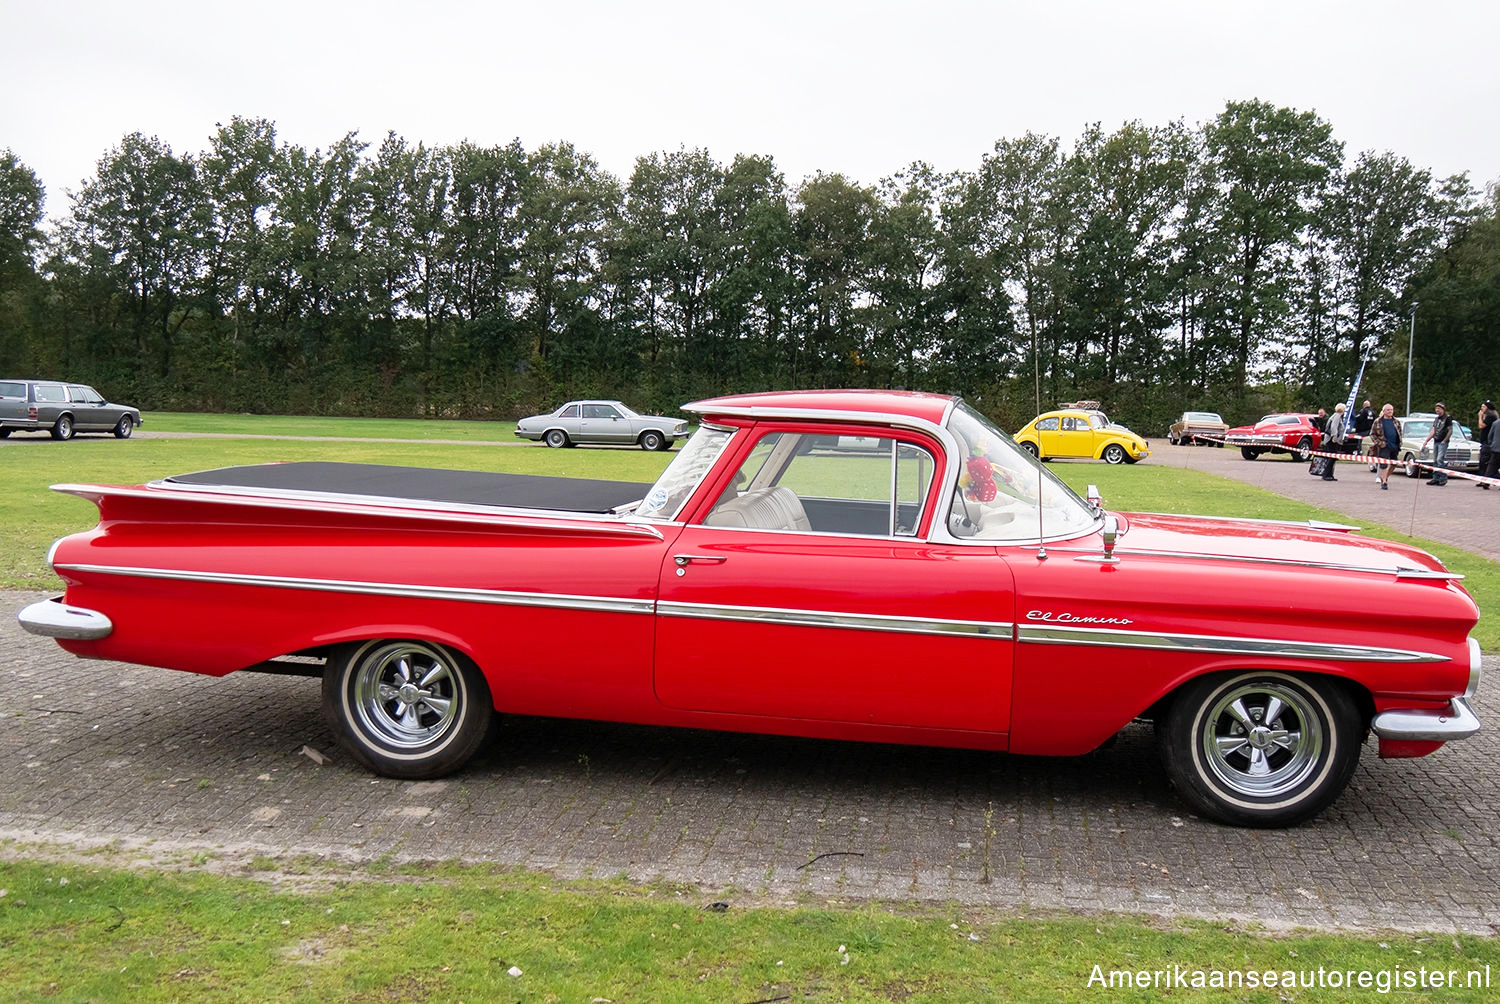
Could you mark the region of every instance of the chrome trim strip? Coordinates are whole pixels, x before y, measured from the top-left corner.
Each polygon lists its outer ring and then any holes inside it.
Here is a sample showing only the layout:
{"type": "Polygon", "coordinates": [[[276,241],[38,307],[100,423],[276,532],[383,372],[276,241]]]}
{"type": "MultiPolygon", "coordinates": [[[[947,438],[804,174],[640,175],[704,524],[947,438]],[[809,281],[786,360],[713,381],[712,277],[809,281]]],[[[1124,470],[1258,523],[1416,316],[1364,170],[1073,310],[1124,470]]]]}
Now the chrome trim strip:
{"type": "Polygon", "coordinates": [[[1430,653],[1370,646],[1358,646],[1285,639],[1253,639],[1240,637],[1124,631],[1105,629],[1023,624],[1018,627],[1018,641],[1022,643],[1134,648],[1341,661],[1400,663],[1451,662],[1448,657],[1430,653]]]}
{"type": "Polygon", "coordinates": [[[970,636],[1009,641],[1013,639],[1015,625],[1011,623],[952,620],[826,611],[661,601],[657,605],[658,616],[696,619],[725,620],[794,626],[801,626],[946,636],[970,636]]]}
{"type": "MultiPolygon", "coordinates": [[[[1444,572],[1398,566],[1360,566],[1327,562],[1313,562],[1288,558],[1275,558],[1235,555],[1224,555],[1201,552],[1121,549],[1117,548],[1115,554],[1121,556],[1131,555],[1147,558],[1151,557],[1291,566],[1304,569],[1310,568],[1392,576],[1399,578],[1460,580],[1465,577],[1462,573],[1444,572]]],[[[1052,549],[1059,553],[1072,553],[1089,554],[1096,553],[1095,549],[1058,547],[1052,549]]]]}
{"type": "Polygon", "coordinates": [[[60,639],[75,640],[99,640],[112,634],[113,624],[107,616],[99,612],[66,604],[60,599],[48,599],[28,605],[18,613],[17,618],[23,629],[32,634],[60,639]]]}
{"type": "Polygon", "coordinates": [[[287,577],[155,568],[69,564],[56,567],[65,571],[229,585],[251,586],[409,598],[443,600],[490,604],[624,613],[651,614],[655,605],[653,600],[613,597],[462,588],[429,585],[287,577]]]}
{"type": "Polygon", "coordinates": [[[1467,640],[1470,667],[1469,678],[1463,697],[1472,698],[1476,696],[1483,675],[1482,664],[1482,654],[1479,644],[1476,639],[1471,637],[1467,640]]]}
{"type": "Polygon", "coordinates": [[[584,533],[631,535],[665,539],[659,528],[642,522],[625,522],[610,516],[582,513],[577,520],[557,519],[556,510],[533,510],[518,508],[327,493],[308,493],[277,489],[247,489],[230,486],[188,485],[156,481],[140,488],[67,483],[51,485],[52,490],[91,500],[109,496],[158,499],[175,494],[193,497],[194,501],[238,505],[259,505],[267,508],[328,512],[347,512],[351,506],[380,510],[380,516],[546,529],[584,533]]]}
{"type": "Polygon", "coordinates": [[[1451,741],[1469,737],[1480,731],[1481,723],[1463,698],[1453,698],[1447,712],[1430,709],[1394,709],[1375,715],[1370,728],[1382,739],[1413,741],[1451,741]]]}

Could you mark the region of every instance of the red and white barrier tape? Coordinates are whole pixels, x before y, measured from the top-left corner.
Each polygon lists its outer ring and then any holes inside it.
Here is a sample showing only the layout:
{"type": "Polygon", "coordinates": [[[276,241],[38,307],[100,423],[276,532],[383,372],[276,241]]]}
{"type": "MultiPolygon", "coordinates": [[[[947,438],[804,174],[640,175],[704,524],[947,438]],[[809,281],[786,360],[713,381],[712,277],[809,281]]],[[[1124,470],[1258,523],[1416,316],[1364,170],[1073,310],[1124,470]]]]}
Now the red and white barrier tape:
{"type": "MultiPolygon", "coordinates": [[[[1304,451],[1307,457],[1325,457],[1338,461],[1368,464],[1372,466],[1388,466],[1405,469],[1409,462],[1397,459],[1380,458],[1360,453],[1338,453],[1316,450],[1304,451]]],[[[1500,478],[1492,478],[1451,468],[1439,468],[1432,464],[1414,459],[1409,463],[1417,468],[1435,472],[1440,470],[1450,478],[1473,481],[1479,484],[1500,486],[1500,478]]],[[[1249,448],[1288,453],[1300,457],[1304,452],[1295,447],[1277,446],[1264,446],[1245,444],[1249,448]]],[[[1192,439],[1218,443],[1223,446],[1239,446],[1242,444],[1231,444],[1227,439],[1203,435],[1193,435],[1192,439]]]]}

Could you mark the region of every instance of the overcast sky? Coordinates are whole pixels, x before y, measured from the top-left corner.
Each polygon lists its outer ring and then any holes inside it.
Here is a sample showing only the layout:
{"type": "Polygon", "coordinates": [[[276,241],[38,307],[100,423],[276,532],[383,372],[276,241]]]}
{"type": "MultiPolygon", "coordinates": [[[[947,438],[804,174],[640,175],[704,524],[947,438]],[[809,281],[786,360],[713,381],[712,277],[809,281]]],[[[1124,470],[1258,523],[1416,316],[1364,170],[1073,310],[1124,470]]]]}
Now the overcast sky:
{"type": "Polygon", "coordinates": [[[350,130],[376,146],[389,129],[425,145],[572,142],[625,181],[637,155],[700,146],[725,163],[737,153],[771,155],[793,185],[819,170],[871,185],[918,159],[944,170],[973,170],[997,140],[1034,131],[1073,142],[1086,124],[1205,122],[1232,100],[1255,98],[1317,114],[1332,124],[1350,162],[1361,150],[1392,151],[1441,176],[1467,171],[1477,186],[1500,178],[1500,4],[1492,0],[1236,2],[1205,0],[966,2],[640,0],[533,2],[255,0],[249,3],[161,0],[0,0],[0,141],[41,177],[54,218],[109,150],[131,131],[157,136],[178,153],[204,151],[216,124],[237,115],[272,119],[283,142],[322,149],[350,130]]]}

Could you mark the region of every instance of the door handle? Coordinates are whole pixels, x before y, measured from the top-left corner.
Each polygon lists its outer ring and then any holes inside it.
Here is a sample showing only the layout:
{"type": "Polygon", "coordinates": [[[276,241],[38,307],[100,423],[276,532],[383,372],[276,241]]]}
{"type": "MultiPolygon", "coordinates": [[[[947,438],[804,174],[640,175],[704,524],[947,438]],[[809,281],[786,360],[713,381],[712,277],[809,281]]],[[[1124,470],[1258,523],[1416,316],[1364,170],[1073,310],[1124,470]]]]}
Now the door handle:
{"type": "Polygon", "coordinates": [[[727,561],[727,556],[678,554],[673,557],[674,562],[680,568],[691,563],[709,563],[718,564],[727,561]]]}

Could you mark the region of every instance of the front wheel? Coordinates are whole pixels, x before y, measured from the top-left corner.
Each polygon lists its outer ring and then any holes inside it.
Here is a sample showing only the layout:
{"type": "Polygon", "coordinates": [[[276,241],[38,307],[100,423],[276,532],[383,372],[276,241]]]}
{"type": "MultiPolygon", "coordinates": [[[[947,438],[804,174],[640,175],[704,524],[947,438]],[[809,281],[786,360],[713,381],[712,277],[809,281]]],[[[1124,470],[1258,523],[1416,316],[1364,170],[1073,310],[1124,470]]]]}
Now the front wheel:
{"type": "Polygon", "coordinates": [[[1248,447],[1241,447],[1242,458],[1248,461],[1256,461],[1262,451],[1248,447]]]}
{"type": "Polygon", "coordinates": [[[1408,452],[1405,456],[1403,462],[1404,473],[1409,478],[1415,479],[1420,476],[1421,470],[1414,455],[1408,452]]]}
{"type": "Polygon", "coordinates": [[[1162,762],[1176,790],[1187,803],[1208,817],[1228,824],[1261,827],[1288,827],[1314,816],[1334,801],[1346,786],[1358,762],[1362,729],[1360,714],[1346,689],[1331,679],[1266,671],[1216,674],[1190,682],[1178,694],[1161,723],[1159,737],[1162,762]]]}
{"type": "Polygon", "coordinates": [[[131,437],[134,426],[134,422],[131,416],[127,415],[121,417],[114,429],[113,434],[116,438],[123,439],[127,439],[131,437]]]}
{"type": "Polygon", "coordinates": [[[1102,453],[1102,458],[1107,464],[1116,465],[1123,463],[1128,459],[1126,452],[1119,444],[1111,444],[1106,446],[1102,453]]]}
{"type": "Polygon", "coordinates": [[[470,661],[440,646],[412,640],[378,640],[347,648],[329,660],[321,685],[324,718],[350,756],[380,775],[404,779],[428,779],[444,776],[460,768],[483,743],[494,716],[489,689],[482,674],[470,661]]]}
{"type": "Polygon", "coordinates": [[[661,449],[664,442],[664,438],[660,432],[649,430],[642,433],[639,438],[639,444],[640,448],[646,451],[657,451],[661,449]]]}

